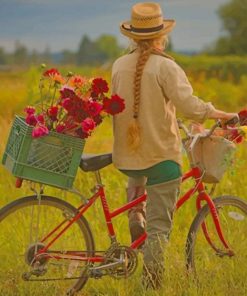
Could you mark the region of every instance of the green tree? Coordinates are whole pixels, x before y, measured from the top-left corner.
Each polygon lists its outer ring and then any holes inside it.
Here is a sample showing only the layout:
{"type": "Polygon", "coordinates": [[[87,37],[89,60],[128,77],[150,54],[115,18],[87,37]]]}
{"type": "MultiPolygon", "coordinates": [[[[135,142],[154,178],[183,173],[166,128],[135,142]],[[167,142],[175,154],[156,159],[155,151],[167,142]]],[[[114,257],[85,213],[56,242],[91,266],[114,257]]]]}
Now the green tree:
{"type": "Polygon", "coordinates": [[[5,52],[3,47],[0,47],[0,65],[5,65],[7,62],[7,56],[5,52]]]}
{"type": "Polygon", "coordinates": [[[25,65],[28,61],[28,52],[27,48],[18,41],[16,41],[15,44],[15,49],[13,55],[13,60],[14,64],[23,65],[25,65]]]}
{"type": "Polygon", "coordinates": [[[220,38],[216,43],[215,47],[214,52],[218,54],[238,54],[242,55],[247,53],[247,0],[232,0],[226,4],[221,6],[218,13],[223,22],[223,26],[226,32],[226,35],[220,38]]]}
{"type": "Polygon", "coordinates": [[[97,48],[94,42],[90,40],[90,38],[86,35],[84,35],[80,43],[78,52],[77,53],[77,64],[80,65],[96,65],[100,62],[99,53],[97,48]]]}
{"type": "Polygon", "coordinates": [[[117,58],[121,53],[123,49],[119,46],[117,40],[115,36],[109,35],[104,34],[106,35],[101,35],[95,42],[95,44],[98,50],[100,55],[104,61],[105,61],[117,58]]]}
{"type": "Polygon", "coordinates": [[[61,63],[64,64],[74,64],[76,61],[76,54],[73,52],[69,50],[63,50],[62,53],[62,58],[61,63]]]}

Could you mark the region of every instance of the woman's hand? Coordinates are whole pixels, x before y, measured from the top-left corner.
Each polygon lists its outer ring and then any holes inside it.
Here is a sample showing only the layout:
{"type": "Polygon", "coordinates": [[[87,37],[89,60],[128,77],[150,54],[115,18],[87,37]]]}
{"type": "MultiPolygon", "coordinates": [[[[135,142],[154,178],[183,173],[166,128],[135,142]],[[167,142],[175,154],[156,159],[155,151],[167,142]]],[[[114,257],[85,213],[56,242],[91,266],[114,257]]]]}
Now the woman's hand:
{"type": "Polygon", "coordinates": [[[221,121],[221,125],[224,126],[225,126],[228,121],[234,118],[239,118],[238,113],[229,113],[215,109],[210,115],[210,119],[220,119],[221,121]]]}

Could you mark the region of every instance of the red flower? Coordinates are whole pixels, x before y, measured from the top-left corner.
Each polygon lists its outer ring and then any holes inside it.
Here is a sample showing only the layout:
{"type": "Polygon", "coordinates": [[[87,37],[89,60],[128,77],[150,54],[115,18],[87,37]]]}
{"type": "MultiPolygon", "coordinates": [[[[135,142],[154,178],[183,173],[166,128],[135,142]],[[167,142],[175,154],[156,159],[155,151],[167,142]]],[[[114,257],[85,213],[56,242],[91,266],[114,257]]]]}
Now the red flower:
{"type": "Polygon", "coordinates": [[[110,99],[106,98],[104,98],[103,103],[103,107],[105,111],[109,114],[113,115],[117,114],[121,112],[125,109],[125,104],[123,99],[117,95],[112,95],[110,99]]]}
{"type": "Polygon", "coordinates": [[[59,71],[57,69],[53,68],[52,68],[48,70],[43,73],[43,76],[48,77],[55,76],[56,75],[60,75],[59,71]]]}
{"type": "Polygon", "coordinates": [[[238,144],[242,143],[244,139],[242,135],[241,135],[237,129],[231,129],[230,131],[230,135],[228,137],[229,140],[234,142],[238,144]]]}
{"type": "Polygon", "coordinates": [[[96,125],[93,119],[91,118],[87,118],[83,120],[81,124],[82,128],[83,131],[87,133],[95,128],[96,125]]]}
{"type": "Polygon", "coordinates": [[[31,106],[27,106],[24,110],[26,113],[30,115],[35,113],[35,108],[31,106]]]}
{"type": "Polygon", "coordinates": [[[94,116],[93,119],[96,125],[97,126],[102,123],[103,119],[102,116],[98,115],[96,116],[94,116]]]}
{"type": "Polygon", "coordinates": [[[25,120],[28,125],[35,126],[37,124],[37,120],[34,114],[28,114],[25,120]]]}
{"type": "Polygon", "coordinates": [[[240,125],[243,126],[243,125],[247,125],[247,109],[244,109],[242,110],[238,113],[240,121],[240,125]]]}
{"type": "Polygon", "coordinates": [[[56,132],[60,133],[64,133],[63,132],[65,129],[66,125],[63,123],[61,123],[57,125],[56,128],[56,132]]]}
{"type": "Polygon", "coordinates": [[[85,132],[80,128],[75,131],[75,132],[77,136],[83,139],[88,138],[90,136],[90,132],[85,132]]]}
{"type": "Polygon", "coordinates": [[[34,126],[32,133],[32,137],[34,138],[38,138],[49,134],[49,131],[47,127],[43,125],[39,125],[35,127],[34,126]]]}
{"type": "Polygon", "coordinates": [[[39,114],[38,116],[37,114],[37,121],[42,124],[46,123],[45,122],[45,119],[43,114],[39,114]]]}
{"type": "Polygon", "coordinates": [[[103,106],[97,102],[95,101],[89,101],[87,105],[87,112],[92,116],[96,116],[100,113],[103,108],[103,106]]]}
{"type": "Polygon", "coordinates": [[[63,87],[60,91],[61,97],[63,99],[68,98],[72,98],[76,96],[75,92],[74,92],[73,88],[71,88],[67,86],[63,87]]]}
{"type": "Polygon", "coordinates": [[[65,98],[62,102],[62,106],[65,110],[70,111],[73,105],[72,102],[73,101],[69,98],[65,98]]]}
{"type": "Polygon", "coordinates": [[[92,91],[95,95],[104,94],[102,93],[107,93],[109,89],[108,85],[106,81],[107,80],[105,80],[101,78],[95,78],[92,82],[92,91]]]}
{"type": "Polygon", "coordinates": [[[57,120],[58,110],[58,106],[53,106],[49,108],[47,112],[48,114],[48,115],[52,121],[56,121],[57,120]]]}

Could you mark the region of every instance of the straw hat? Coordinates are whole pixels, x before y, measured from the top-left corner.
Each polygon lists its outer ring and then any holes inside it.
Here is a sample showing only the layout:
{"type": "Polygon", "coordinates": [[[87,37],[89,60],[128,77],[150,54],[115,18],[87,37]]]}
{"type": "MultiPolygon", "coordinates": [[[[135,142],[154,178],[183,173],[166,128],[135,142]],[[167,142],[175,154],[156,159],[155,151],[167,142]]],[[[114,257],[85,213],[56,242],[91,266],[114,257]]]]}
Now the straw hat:
{"type": "Polygon", "coordinates": [[[150,2],[143,3],[138,3],[133,5],[131,13],[131,20],[120,23],[120,30],[122,34],[131,38],[136,39],[150,39],[155,38],[168,33],[172,30],[175,25],[175,20],[165,19],[163,17],[161,8],[158,3],[150,2]]]}

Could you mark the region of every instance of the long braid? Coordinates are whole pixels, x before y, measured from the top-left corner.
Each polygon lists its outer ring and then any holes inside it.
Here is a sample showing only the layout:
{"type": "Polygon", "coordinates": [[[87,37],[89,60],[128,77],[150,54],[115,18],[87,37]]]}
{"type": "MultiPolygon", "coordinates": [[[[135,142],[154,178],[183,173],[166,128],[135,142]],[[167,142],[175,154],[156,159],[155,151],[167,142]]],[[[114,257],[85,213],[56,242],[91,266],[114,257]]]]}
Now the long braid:
{"type": "Polygon", "coordinates": [[[128,144],[131,150],[135,151],[136,150],[137,150],[140,145],[141,141],[141,128],[138,119],[140,103],[141,95],[141,80],[143,72],[144,67],[148,59],[152,52],[152,40],[142,40],[138,42],[138,47],[140,50],[140,54],[138,58],[136,66],[136,70],[134,78],[134,90],[133,88],[134,94],[133,115],[133,119],[129,126],[128,131],[128,144]]]}

